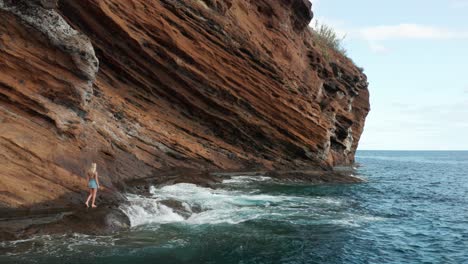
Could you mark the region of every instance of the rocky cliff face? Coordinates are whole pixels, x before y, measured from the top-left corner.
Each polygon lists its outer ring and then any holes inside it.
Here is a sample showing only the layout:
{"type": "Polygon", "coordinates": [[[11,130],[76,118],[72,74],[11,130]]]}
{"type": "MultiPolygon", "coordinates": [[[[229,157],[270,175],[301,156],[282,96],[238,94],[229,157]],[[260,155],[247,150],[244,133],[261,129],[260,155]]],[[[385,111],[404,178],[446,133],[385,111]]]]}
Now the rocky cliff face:
{"type": "Polygon", "coordinates": [[[97,162],[102,182],[109,192],[127,180],[156,176],[160,170],[177,167],[212,170],[269,169],[289,169],[315,166],[327,169],[334,165],[352,163],[369,107],[366,76],[348,59],[332,50],[325,50],[317,44],[307,27],[312,17],[309,0],[124,0],[68,0],[56,1],[34,0],[0,0],[0,202],[3,207],[60,206],[80,202],[85,184],[84,172],[92,160],[97,162]]]}

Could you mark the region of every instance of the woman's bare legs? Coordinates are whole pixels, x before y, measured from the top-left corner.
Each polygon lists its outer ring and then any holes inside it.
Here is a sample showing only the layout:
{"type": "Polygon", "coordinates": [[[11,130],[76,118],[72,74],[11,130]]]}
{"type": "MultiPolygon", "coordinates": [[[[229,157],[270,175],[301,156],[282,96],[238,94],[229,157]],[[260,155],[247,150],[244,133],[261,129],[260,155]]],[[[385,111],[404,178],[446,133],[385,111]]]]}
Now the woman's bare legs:
{"type": "Polygon", "coordinates": [[[97,189],[92,189],[92,195],[93,193],[92,198],[92,207],[94,208],[98,206],[95,205],[95,201],[97,193],[97,189]]]}
{"type": "Polygon", "coordinates": [[[89,189],[89,194],[85,203],[86,207],[89,207],[89,202],[93,195],[93,189],[89,189]]]}

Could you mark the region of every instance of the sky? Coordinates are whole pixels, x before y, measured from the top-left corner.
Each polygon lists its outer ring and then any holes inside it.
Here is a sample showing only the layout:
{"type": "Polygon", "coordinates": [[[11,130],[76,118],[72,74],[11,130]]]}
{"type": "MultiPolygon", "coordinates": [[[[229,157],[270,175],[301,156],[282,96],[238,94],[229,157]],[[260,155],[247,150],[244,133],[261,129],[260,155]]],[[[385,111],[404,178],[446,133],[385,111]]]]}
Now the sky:
{"type": "Polygon", "coordinates": [[[348,56],[359,66],[363,67],[368,78],[371,104],[371,111],[366,119],[365,129],[360,141],[358,149],[363,150],[468,150],[468,0],[395,0],[391,1],[359,0],[348,1],[342,0],[312,0],[315,19],[332,27],[341,35],[346,36],[342,45],[348,50],[348,56]]]}

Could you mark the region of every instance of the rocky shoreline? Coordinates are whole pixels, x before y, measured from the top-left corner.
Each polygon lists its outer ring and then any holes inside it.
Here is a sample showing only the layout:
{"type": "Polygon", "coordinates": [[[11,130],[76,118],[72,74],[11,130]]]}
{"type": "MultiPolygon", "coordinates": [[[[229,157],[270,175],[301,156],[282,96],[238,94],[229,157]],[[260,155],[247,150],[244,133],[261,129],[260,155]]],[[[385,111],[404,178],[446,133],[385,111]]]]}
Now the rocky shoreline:
{"type": "MultiPolygon", "coordinates": [[[[217,181],[208,175],[205,183],[197,179],[203,176],[175,176],[172,168],[189,168],[195,171],[296,170],[313,166],[328,171],[332,166],[352,164],[370,105],[367,77],[350,59],[331,47],[322,45],[308,26],[313,16],[310,0],[225,1],[211,0],[111,1],[0,0],[0,171],[0,208],[66,208],[69,204],[80,205],[86,192],[85,172],[92,162],[97,163],[102,185],[107,187],[100,191],[101,204],[118,200],[121,192],[132,191],[131,183],[171,184],[183,181],[211,185],[217,181]]],[[[310,172],[311,181],[328,182],[328,178],[341,180],[331,175],[325,177],[310,172]]],[[[279,178],[308,178],[297,174],[272,173],[279,178]]]]}
{"type": "MultiPolygon", "coordinates": [[[[89,235],[108,235],[128,230],[130,229],[130,220],[120,208],[128,202],[122,193],[128,193],[142,195],[149,195],[149,186],[160,187],[180,183],[189,183],[208,188],[217,188],[225,180],[237,175],[250,176],[268,176],[274,181],[290,183],[321,184],[334,184],[357,183],[363,182],[363,180],[353,175],[351,170],[335,170],[325,171],[316,169],[279,171],[249,171],[235,172],[231,171],[203,172],[186,169],[176,169],[171,171],[167,171],[159,177],[153,177],[130,181],[126,182],[122,190],[116,191],[112,195],[106,194],[98,196],[98,208],[85,208],[82,204],[59,208],[44,208],[40,205],[26,209],[10,209],[6,208],[0,209],[0,241],[8,241],[26,239],[34,236],[58,234],[66,234],[77,233],[89,235]]],[[[182,216],[187,217],[186,210],[178,200],[165,200],[160,202],[182,216]]],[[[191,212],[199,212],[201,208],[191,208],[191,212]]]]}
{"type": "MultiPolygon", "coordinates": [[[[130,220],[119,208],[127,202],[126,193],[148,195],[150,186],[160,187],[180,183],[190,183],[214,189],[231,175],[269,176],[273,181],[287,182],[326,183],[357,183],[361,180],[344,171],[332,170],[334,166],[352,164],[370,107],[367,76],[353,61],[332,47],[322,45],[317,36],[308,26],[313,17],[310,0],[251,1],[237,0],[211,0],[111,1],[0,0],[0,184],[0,240],[22,239],[37,235],[75,232],[87,234],[109,234],[130,228],[130,220]],[[97,163],[102,190],[98,192],[97,209],[85,209],[83,203],[87,192],[84,174],[91,163],[97,163]]],[[[186,215],[179,201],[170,200],[162,202],[182,215],[186,215]]]]}

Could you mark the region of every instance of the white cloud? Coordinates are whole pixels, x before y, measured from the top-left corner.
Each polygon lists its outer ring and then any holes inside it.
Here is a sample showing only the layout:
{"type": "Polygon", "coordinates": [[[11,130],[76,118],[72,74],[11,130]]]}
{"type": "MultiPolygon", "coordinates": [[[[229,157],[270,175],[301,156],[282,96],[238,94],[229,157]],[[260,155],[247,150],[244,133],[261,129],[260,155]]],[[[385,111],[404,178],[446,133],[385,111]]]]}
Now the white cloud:
{"type": "Polygon", "coordinates": [[[468,38],[468,31],[458,31],[449,29],[430,26],[417,24],[400,24],[396,25],[389,25],[369,27],[360,29],[359,32],[364,39],[371,41],[379,41],[395,39],[461,39],[468,38]]]}
{"type": "MultiPolygon", "coordinates": [[[[346,42],[350,39],[359,39],[367,42],[370,50],[374,53],[387,53],[391,51],[391,49],[387,47],[386,41],[395,40],[453,40],[468,39],[468,29],[461,30],[414,23],[403,23],[391,25],[385,25],[362,27],[350,27],[346,21],[326,18],[327,17],[316,17],[311,21],[310,26],[313,28],[317,20],[321,24],[325,24],[333,28],[339,37],[341,38],[345,37],[346,42]]],[[[468,0],[450,0],[450,3],[456,5],[466,5],[468,8],[468,0]]],[[[318,0],[314,0],[315,8],[319,2],[318,0]]]]}
{"type": "Polygon", "coordinates": [[[395,25],[388,25],[367,27],[354,30],[352,34],[356,37],[366,40],[372,52],[377,53],[387,53],[391,50],[385,46],[385,41],[394,40],[443,40],[464,39],[468,39],[468,30],[464,31],[418,24],[399,24],[395,25]]]}

